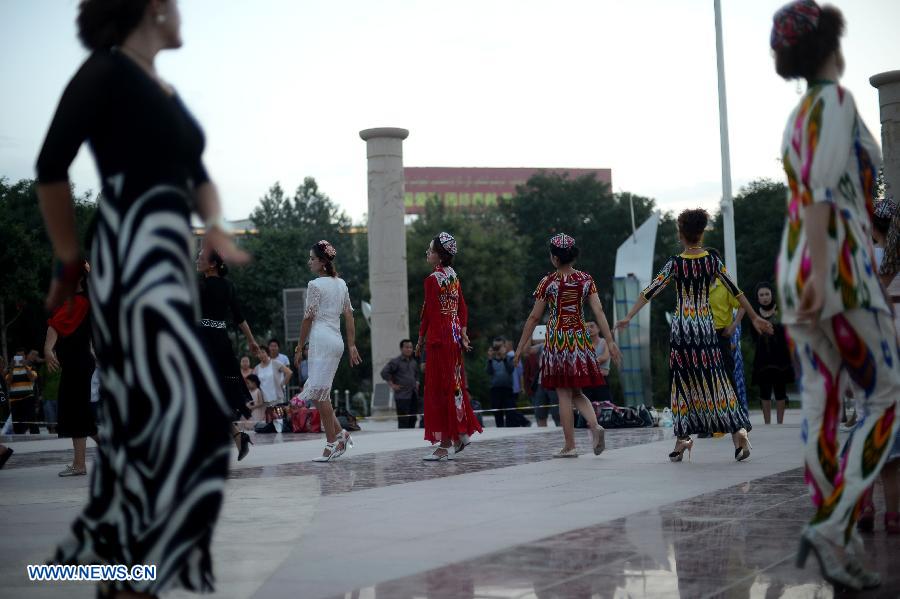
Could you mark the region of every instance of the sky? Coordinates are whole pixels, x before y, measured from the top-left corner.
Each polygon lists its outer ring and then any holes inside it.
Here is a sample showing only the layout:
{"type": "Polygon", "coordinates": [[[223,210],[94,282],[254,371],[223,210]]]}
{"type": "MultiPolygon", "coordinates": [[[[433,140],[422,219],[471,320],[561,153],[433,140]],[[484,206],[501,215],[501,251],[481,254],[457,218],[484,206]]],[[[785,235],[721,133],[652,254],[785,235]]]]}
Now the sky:
{"type": "MultiPolygon", "coordinates": [[[[291,193],[308,175],[358,223],[367,211],[365,143],[357,135],[361,129],[386,126],[410,129],[403,151],[405,166],[548,167],[611,168],[614,189],[652,197],[664,211],[700,206],[715,211],[722,193],[713,0],[508,0],[457,0],[450,2],[403,0],[181,0],[183,48],[159,54],[156,68],[176,89],[203,126],[207,137],[205,165],[220,188],[226,218],[244,219],[275,181],[291,193]]],[[[13,181],[34,176],[34,163],[61,92],[87,54],[76,39],[77,0],[0,0],[0,176],[13,181]]],[[[785,119],[799,98],[796,83],[782,81],[774,72],[768,42],[772,16],[784,0],[722,0],[728,114],[734,193],[754,178],[783,179],[777,157],[785,119]]],[[[896,0],[856,0],[837,3],[848,23],[843,45],[847,68],[842,82],[853,94],[865,123],[880,138],[877,91],[867,82],[872,74],[900,68],[900,3],[896,0]]],[[[85,145],[69,172],[78,191],[98,189],[96,169],[85,145]]]]}

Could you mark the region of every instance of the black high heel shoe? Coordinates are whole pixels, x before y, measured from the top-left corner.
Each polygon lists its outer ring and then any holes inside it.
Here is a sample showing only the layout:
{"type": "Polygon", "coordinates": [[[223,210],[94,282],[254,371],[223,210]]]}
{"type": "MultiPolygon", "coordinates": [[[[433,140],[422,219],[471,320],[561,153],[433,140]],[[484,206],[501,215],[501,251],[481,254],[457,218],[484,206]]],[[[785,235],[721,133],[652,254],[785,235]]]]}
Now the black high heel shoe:
{"type": "Polygon", "coordinates": [[[244,432],[239,432],[232,435],[236,438],[239,437],[240,444],[238,457],[238,461],[240,461],[248,455],[249,451],[249,445],[254,445],[248,434],[244,432]]]}

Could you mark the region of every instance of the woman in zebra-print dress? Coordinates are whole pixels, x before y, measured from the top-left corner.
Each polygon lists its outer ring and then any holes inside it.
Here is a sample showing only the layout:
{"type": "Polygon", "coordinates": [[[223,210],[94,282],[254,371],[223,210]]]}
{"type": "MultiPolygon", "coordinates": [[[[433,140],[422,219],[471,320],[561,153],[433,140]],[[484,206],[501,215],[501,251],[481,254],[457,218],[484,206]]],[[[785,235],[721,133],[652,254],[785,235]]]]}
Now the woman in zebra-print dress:
{"type": "Polygon", "coordinates": [[[92,53],[67,86],[45,140],[37,165],[39,201],[58,262],[47,304],[57,304],[72,294],[79,254],[67,170],[83,141],[88,141],[100,172],[103,190],[94,226],[90,282],[93,337],[102,380],[101,442],[92,475],[89,502],[52,558],[57,563],[156,564],[158,577],[152,581],[109,582],[99,590],[105,596],[133,593],[157,594],[177,587],[210,592],[214,586],[209,542],[221,506],[229,456],[229,409],[197,332],[198,295],[191,255],[190,214],[195,209],[207,222],[204,244],[235,262],[247,258],[235,249],[223,227],[219,200],[200,160],[204,142],[201,130],[173,90],[157,76],[152,60],[159,50],[181,46],[177,2],[86,0],[79,5],[79,36],[92,53]]]}

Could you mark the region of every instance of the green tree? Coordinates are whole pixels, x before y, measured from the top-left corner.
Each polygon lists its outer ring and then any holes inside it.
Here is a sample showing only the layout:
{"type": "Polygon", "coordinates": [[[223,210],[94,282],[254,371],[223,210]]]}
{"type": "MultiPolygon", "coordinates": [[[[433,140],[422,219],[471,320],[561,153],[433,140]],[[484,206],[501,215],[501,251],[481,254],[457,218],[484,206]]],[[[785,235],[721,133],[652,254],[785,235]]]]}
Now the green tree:
{"type": "MultiPolygon", "coordinates": [[[[773,283],[776,259],[779,251],[785,218],[787,189],[783,183],[765,179],[758,179],[743,187],[734,200],[735,240],[739,286],[747,292],[747,297],[753,303],[756,299],[753,292],[756,284],[765,281],[773,283]]],[[[723,254],[724,245],[722,216],[720,212],[715,215],[712,231],[706,236],[705,245],[718,249],[723,254]]]]}
{"type": "Polygon", "coordinates": [[[572,179],[566,174],[540,172],[531,177],[525,185],[518,188],[512,200],[501,203],[501,208],[515,230],[523,239],[526,254],[522,263],[522,270],[530,288],[523,290],[522,297],[526,306],[531,306],[531,293],[541,278],[551,270],[548,241],[555,233],[564,232],[576,238],[581,252],[576,267],[591,274],[596,282],[604,308],[611,318],[612,288],[616,251],[632,232],[631,203],[634,203],[634,219],[637,226],[650,216],[655,204],[652,199],[627,193],[612,195],[607,184],[590,175],[572,179]]]}
{"type": "MultiPolygon", "coordinates": [[[[362,356],[369,356],[370,334],[359,309],[362,299],[368,298],[368,254],[366,232],[353,229],[350,218],[318,186],[314,178],[307,176],[292,196],[287,196],[279,183],[274,184],[250,214],[258,233],[244,237],[240,243],[255,259],[249,266],[233,271],[232,277],[239,292],[245,317],[261,342],[273,335],[280,338],[284,352],[291,357],[294,347],[287,347],[286,338],[296,338],[297,331],[284,331],[282,289],[303,287],[316,276],[307,270],[307,261],[311,245],[322,239],[328,239],[338,251],[336,265],[340,276],[347,282],[353,306],[357,308],[356,317],[357,345],[362,356]]],[[[356,391],[368,373],[365,365],[352,371],[344,359],[335,377],[334,388],[356,391]]],[[[241,352],[245,349],[242,341],[241,352]]]]}
{"type": "Polygon", "coordinates": [[[466,368],[469,387],[475,397],[486,398],[488,382],[484,373],[484,359],[490,339],[497,335],[512,337],[519,334],[524,317],[521,296],[526,285],[520,265],[524,259],[524,241],[509,227],[502,213],[490,208],[476,214],[468,214],[448,210],[434,198],[426,204],[425,211],[407,230],[407,248],[411,335],[414,339],[418,332],[421,306],[424,299],[424,280],[432,271],[425,260],[424,253],[432,239],[442,231],[450,232],[457,240],[459,251],[454,260],[454,268],[459,274],[464,295],[469,311],[468,333],[474,348],[466,362],[466,368]]]}
{"type": "MultiPolygon", "coordinates": [[[[0,178],[0,262],[3,266],[3,274],[0,278],[0,352],[8,359],[10,349],[21,345],[28,349],[42,348],[46,327],[46,316],[44,302],[50,281],[53,256],[51,247],[38,206],[34,180],[26,179],[11,184],[4,178],[0,178]]],[[[74,189],[76,222],[79,237],[83,242],[83,250],[87,243],[86,236],[95,213],[95,205],[88,192],[78,197],[74,189]]]]}

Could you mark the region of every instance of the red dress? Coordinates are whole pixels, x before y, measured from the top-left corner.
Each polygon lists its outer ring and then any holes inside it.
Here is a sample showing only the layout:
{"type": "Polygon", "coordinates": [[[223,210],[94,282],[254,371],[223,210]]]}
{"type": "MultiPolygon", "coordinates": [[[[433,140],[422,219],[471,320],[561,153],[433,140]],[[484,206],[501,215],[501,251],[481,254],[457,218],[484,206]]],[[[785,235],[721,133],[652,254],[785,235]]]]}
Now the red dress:
{"type": "Polygon", "coordinates": [[[461,338],[461,328],[467,326],[467,309],[457,275],[451,267],[437,266],[432,274],[425,279],[425,299],[421,313],[420,335],[425,337],[426,362],[424,395],[425,439],[435,443],[447,438],[457,441],[460,435],[482,431],[470,404],[462,355],[461,338]]]}
{"type": "Polygon", "coordinates": [[[598,291],[590,274],[575,270],[572,274],[562,277],[556,271],[544,277],[533,294],[536,299],[546,301],[550,312],[550,318],[548,322],[544,350],[541,356],[541,385],[546,389],[596,387],[604,384],[605,380],[600,371],[593,345],[582,314],[584,302],[598,291]]]}

